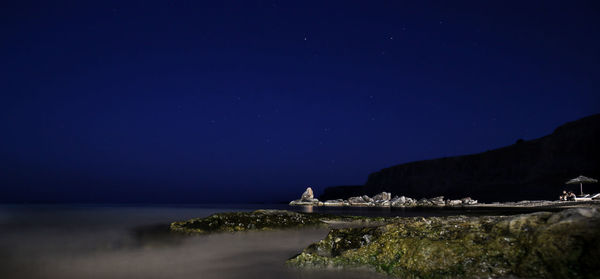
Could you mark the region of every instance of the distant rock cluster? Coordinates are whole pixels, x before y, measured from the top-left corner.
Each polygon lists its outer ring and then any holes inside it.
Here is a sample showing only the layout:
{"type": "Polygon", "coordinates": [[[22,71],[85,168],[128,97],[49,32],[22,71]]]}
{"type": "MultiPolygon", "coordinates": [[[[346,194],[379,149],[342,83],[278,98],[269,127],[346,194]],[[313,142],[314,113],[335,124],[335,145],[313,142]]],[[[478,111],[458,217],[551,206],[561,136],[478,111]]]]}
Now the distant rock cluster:
{"type": "Polygon", "coordinates": [[[301,198],[290,202],[289,205],[302,205],[325,206],[340,206],[375,207],[434,207],[455,206],[472,205],[477,204],[477,200],[474,200],[469,197],[456,200],[446,199],[442,196],[440,196],[428,199],[424,198],[418,200],[409,197],[401,196],[396,196],[392,197],[391,193],[387,192],[382,192],[372,197],[367,196],[367,195],[352,197],[345,199],[328,200],[323,202],[315,198],[314,199],[313,191],[309,186],[301,197],[301,198]]]}

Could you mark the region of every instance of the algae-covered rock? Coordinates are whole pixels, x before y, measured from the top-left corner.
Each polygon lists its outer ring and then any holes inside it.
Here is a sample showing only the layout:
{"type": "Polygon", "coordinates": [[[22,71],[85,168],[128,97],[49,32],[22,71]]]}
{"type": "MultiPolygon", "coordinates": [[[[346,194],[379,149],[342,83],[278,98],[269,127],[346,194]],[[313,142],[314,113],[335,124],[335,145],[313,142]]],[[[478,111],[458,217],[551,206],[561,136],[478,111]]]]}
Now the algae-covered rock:
{"type": "Polygon", "coordinates": [[[322,221],[323,215],[303,213],[281,210],[258,210],[251,212],[231,212],[214,214],[205,218],[198,218],[180,222],[173,222],[170,226],[171,231],[187,233],[198,233],[229,232],[253,230],[265,230],[318,225],[325,225],[322,221]]]}
{"type": "Polygon", "coordinates": [[[544,212],[506,217],[499,216],[473,217],[456,216],[452,217],[410,218],[395,218],[386,220],[387,224],[380,227],[332,229],[326,238],[309,246],[300,254],[288,261],[289,264],[299,267],[321,268],[326,267],[371,267],[378,271],[402,278],[510,277],[563,278],[600,278],[600,211],[597,207],[586,209],[571,209],[556,213],[544,212]]]}

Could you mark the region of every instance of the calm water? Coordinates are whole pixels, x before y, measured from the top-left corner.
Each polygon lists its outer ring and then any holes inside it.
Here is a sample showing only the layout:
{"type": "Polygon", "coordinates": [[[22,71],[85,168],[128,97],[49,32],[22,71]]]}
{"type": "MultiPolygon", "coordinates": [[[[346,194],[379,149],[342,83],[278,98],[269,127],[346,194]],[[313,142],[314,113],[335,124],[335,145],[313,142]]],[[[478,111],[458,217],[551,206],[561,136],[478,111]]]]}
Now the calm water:
{"type": "Polygon", "coordinates": [[[253,232],[204,236],[182,237],[170,235],[165,225],[173,221],[206,216],[218,212],[248,210],[263,208],[287,209],[347,215],[388,216],[439,216],[461,214],[473,215],[488,214],[509,214],[518,212],[471,211],[449,210],[412,210],[369,208],[322,208],[290,207],[283,205],[149,206],[38,205],[33,206],[1,205],[0,210],[0,278],[312,278],[386,278],[380,275],[364,270],[341,271],[337,270],[321,271],[298,270],[284,266],[285,260],[295,255],[308,245],[325,237],[327,229],[309,229],[266,232],[253,232]]]}

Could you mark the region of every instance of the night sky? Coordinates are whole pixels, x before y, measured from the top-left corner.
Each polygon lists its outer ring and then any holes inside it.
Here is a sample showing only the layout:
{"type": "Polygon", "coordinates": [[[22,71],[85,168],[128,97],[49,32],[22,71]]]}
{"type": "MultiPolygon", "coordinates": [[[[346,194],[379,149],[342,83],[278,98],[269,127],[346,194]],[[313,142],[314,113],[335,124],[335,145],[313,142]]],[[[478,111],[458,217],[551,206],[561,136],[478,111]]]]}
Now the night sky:
{"type": "Polygon", "coordinates": [[[319,193],[327,186],[364,184],[369,173],[397,164],[418,160],[480,152],[549,134],[560,124],[600,112],[600,9],[597,1],[472,1],[170,1],[3,1],[0,5],[0,95],[0,202],[166,202],[170,203],[287,201],[298,197],[309,184],[319,193]]]}

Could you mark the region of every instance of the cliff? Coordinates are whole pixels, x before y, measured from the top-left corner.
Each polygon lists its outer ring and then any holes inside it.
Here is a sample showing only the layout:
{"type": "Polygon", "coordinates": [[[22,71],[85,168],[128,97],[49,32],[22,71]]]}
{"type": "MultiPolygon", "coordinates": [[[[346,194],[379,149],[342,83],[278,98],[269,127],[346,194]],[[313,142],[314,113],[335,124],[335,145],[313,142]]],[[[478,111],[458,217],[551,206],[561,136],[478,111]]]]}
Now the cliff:
{"type": "MultiPolygon", "coordinates": [[[[468,196],[487,202],[518,200],[556,199],[563,189],[578,190],[578,185],[564,186],[568,179],[583,175],[598,178],[600,174],[600,113],[579,120],[567,123],[559,127],[551,134],[537,139],[526,141],[521,140],[509,146],[476,154],[413,162],[394,166],[370,174],[365,185],[361,187],[350,187],[347,192],[342,188],[327,189],[321,199],[347,198],[352,195],[363,194],[371,195],[382,192],[390,192],[395,195],[402,195],[414,197],[430,197],[443,195],[450,199],[468,196]]],[[[584,192],[600,192],[600,184],[584,185],[584,192]]]]}
{"type": "Polygon", "coordinates": [[[364,189],[363,185],[346,185],[342,186],[338,186],[330,187],[325,188],[323,194],[319,196],[319,199],[323,201],[327,200],[342,199],[348,198],[354,196],[360,196],[364,195],[364,189]]]}

